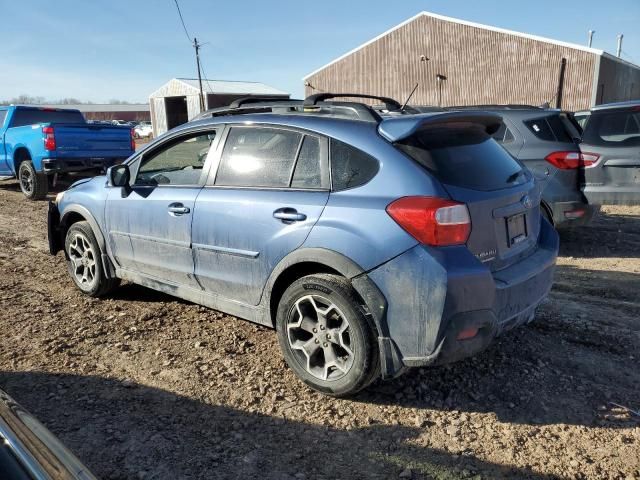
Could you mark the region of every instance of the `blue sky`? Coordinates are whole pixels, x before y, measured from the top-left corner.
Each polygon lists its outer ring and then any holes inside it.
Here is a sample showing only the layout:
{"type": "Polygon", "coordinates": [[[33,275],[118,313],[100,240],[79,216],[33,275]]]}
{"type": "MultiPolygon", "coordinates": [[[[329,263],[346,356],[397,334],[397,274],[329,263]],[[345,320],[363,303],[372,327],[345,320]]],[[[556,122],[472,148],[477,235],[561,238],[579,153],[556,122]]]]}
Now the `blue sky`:
{"type": "MultiPolygon", "coordinates": [[[[231,1],[179,0],[187,28],[204,43],[202,58],[207,77],[214,79],[261,81],[298,96],[303,93],[302,77],[344,53],[423,10],[476,22],[580,44],[586,44],[588,29],[596,30],[593,47],[615,53],[617,33],[624,33],[623,58],[640,64],[640,0],[525,0],[421,0],[326,0],[322,3],[287,0],[255,1],[231,1]]],[[[130,101],[146,101],[148,94],[173,77],[194,77],[196,72],[193,51],[180,24],[173,0],[20,0],[0,0],[1,23],[0,100],[24,94],[55,99],[66,97],[98,102],[115,98],[130,101]]]]}

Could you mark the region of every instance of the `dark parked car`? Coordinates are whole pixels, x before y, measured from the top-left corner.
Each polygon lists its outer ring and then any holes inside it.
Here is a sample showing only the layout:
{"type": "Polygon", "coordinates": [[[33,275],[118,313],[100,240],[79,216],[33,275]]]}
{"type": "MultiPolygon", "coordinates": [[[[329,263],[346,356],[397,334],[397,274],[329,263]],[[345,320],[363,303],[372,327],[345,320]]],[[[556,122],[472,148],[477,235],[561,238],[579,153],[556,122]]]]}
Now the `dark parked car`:
{"type": "Polygon", "coordinates": [[[513,105],[491,106],[484,105],[468,107],[448,107],[448,110],[481,110],[494,112],[502,117],[502,126],[492,137],[512,155],[523,163],[534,174],[540,185],[542,196],[542,214],[557,228],[571,227],[588,224],[599,208],[599,204],[588,202],[581,190],[582,166],[589,163],[590,157],[581,156],[579,145],[581,133],[580,127],[573,119],[571,114],[557,110],[523,105],[513,105]]]}
{"type": "MultiPolygon", "coordinates": [[[[540,193],[532,175],[490,137],[500,126],[500,116],[484,112],[444,112],[381,117],[374,109],[361,103],[325,101],[339,95],[319,94],[306,100],[240,104],[203,114],[203,119],[180,126],[154,141],[105,176],[75,184],[49,205],[49,238],[51,254],[64,250],[71,278],[82,292],[93,297],[108,294],[122,278],[277,329],[286,362],[303,381],[319,391],[342,396],[361,390],[378,377],[391,378],[407,368],[454,361],[480,352],[502,331],[533,320],[536,308],[551,289],[558,246],[558,234],[540,215],[540,193]]],[[[389,110],[400,109],[400,104],[385,98],[389,110]]]]}
{"type": "Polygon", "coordinates": [[[580,147],[585,161],[583,191],[590,203],[603,204],[640,205],[640,100],[599,105],[591,109],[590,115],[586,118],[580,147]]]}
{"type": "Polygon", "coordinates": [[[35,418],[25,410],[8,395],[0,389],[0,479],[5,480],[39,480],[43,479],[60,480],[96,480],[89,470],[50,432],[35,418]]]}

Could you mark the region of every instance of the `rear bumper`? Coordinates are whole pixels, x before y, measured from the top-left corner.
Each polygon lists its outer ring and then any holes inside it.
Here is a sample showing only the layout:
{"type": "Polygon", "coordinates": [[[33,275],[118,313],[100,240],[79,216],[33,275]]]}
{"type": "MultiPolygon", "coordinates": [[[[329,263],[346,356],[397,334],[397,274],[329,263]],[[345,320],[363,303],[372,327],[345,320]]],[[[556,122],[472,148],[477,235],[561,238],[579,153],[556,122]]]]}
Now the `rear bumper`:
{"type": "Polygon", "coordinates": [[[129,157],[119,157],[117,158],[46,158],[42,160],[42,168],[44,173],[56,173],[77,172],[91,170],[96,170],[100,171],[105,170],[110,167],[121,163],[129,157]]]}
{"type": "Polygon", "coordinates": [[[385,321],[389,337],[387,341],[397,353],[399,368],[448,363],[476,354],[485,348],[502,332],[532,320],[536,308],[545,298],[551,289],[559,243],[558,234],[548,222],[542,222],[537,248],[533,254],[517,263],[497,272],[492,272],[472,255],[466,247],[452,247],[437,249],[417,246],[369,273],[368,277],[377,285],[388,304],[385,321]],[[477,329],[477,333],[466,339],[459,339],[460,332],[477,329]]]}
{"type": "Polygon", "coordinates": [[[583,187],[584,195],[588,198],[590,203],[601,205],[640,205],[640,182],[639,184],[614,186],[610,185],[592,185],[588,184],[583,187]]]}
{"type": "Polygon", "coordinates": [[[551,207],[553,214],[553,220],[556,228],[568,228],[582,226],[589,224],[595,215],[600,210],[600,205],[592,205],[582,202],[557,202],[552,204],[551,207]]]}

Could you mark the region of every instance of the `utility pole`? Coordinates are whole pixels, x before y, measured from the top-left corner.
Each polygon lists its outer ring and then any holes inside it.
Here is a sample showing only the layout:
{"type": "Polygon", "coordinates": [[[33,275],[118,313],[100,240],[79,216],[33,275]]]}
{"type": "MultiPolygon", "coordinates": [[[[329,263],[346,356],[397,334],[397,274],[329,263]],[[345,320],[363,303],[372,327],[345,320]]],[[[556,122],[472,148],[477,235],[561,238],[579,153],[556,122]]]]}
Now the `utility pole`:
{"type": "Polygon", "coordinates": [[[592,46],[593,36],[595,32],[594,30],[589,30],[588,33],[588,47],[591,48],[592,46]]]}
{"type": "Polygon", "coordinates": [[[201,72],[199,53],[200,46],[202,45],[198,43],[197,38],[194,37],[193,44],[194,48],[195,48],[197,67],[199,85],[200,95],[200,106],[201,112],[205,110],[205,107],[202,83],[201,72]]]}
{"type": "Polygon", "coordinates": [[[616,55],[619,59],[621,57],[622,47],[623,34],[619,34],[617,37],[617,51],[616,55]]]}

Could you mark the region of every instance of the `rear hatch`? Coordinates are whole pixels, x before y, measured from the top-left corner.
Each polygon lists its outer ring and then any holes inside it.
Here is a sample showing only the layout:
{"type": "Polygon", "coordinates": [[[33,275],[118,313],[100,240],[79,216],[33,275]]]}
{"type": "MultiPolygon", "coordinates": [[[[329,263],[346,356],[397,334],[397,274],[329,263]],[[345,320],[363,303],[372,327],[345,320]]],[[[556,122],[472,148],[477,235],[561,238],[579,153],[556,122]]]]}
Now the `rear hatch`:
{"type": "Polygon", "coordinates": [[[131,143],[131,129],[126,127],[107,125],[81,124],[53,124],[57,155],[66,158],[121,158],[128,157],[133,151],[131,143]]]}
{"type": "Polygon", "coordinates": [[[585,157],[592,159],[595,163],[584,168],[582,181],[584,194],[590,203],[599,204],[613,204],[640,205],[640,105],[631,108],[595,110],[586,125],[580,149],[585,157]]]}
{"type": "Polygon", "coordinates": [[[414,115],[415,127],[408,127],[405,116],[404,129],[399,125],[383,125],[395,119],[384,120],[379,127],[379,132],[427,170],[442,183],[452,199],[467,205],[471,219],[471,231],[467,244],[470,251],[493,271],[508,267],[533,253],[536,248],[540,225],[540,194],[532,174],[510,155],[489,136],[500,126],[501,116],[480,112],[453,112],[428,115],[414,115]]]}

